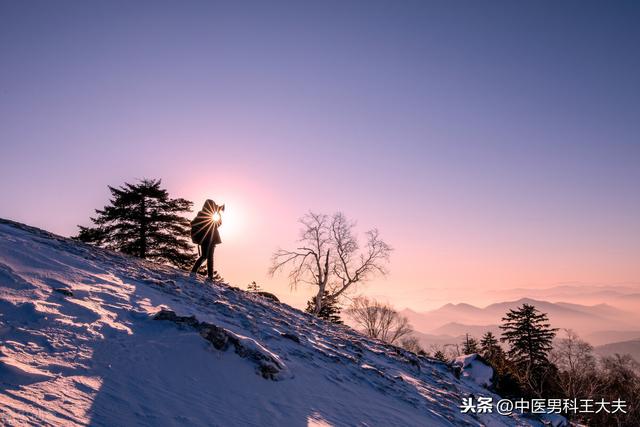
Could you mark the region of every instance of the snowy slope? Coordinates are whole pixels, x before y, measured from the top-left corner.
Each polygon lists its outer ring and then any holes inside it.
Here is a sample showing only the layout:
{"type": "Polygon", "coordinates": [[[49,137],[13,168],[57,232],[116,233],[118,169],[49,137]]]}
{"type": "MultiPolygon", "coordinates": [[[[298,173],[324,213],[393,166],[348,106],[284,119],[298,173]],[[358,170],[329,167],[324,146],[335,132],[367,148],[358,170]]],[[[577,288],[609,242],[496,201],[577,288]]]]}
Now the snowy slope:
{"type": "Polygon", "coordinates": [[[177,270],[78,243],[26,226],[0,219],[0,425],[216,425],[295,426],[321,425],[354,426],[542,425],[536,421],[489,414],[460,414],[461,397],[491,394],[473,381],[457,380],[447,365],[367,339],[346,327],[331,326],[297,310],[223,284],[212,285],[177,270]],[[162,309],[173,311],[176,316],[196,316],[178,322],[153,318],[162,309]]]}

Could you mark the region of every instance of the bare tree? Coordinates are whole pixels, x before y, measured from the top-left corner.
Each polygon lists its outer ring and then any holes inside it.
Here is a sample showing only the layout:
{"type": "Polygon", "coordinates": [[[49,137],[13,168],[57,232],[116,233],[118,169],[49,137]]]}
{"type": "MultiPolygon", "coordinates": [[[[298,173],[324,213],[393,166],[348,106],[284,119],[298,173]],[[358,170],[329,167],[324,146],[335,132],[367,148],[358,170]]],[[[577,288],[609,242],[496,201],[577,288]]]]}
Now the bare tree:
{"type": "Polygon", "coordinates": [[[381,239],[377,229],[367,230],[365,246],[361,250],[355,231],[355,222],[348,220],[340,211],[332,216],[310,212],[299,220],[302,225],[298,247],[292,250],[279,249],[273,254],[271,267],[269,272],[272,276],[277,272],[288,268],[290,285],[295,288],[300,284],[307,284],[317,287],[315,299],[315,315],[319,313],[322,308],[323,295],[327,292],[328,297],[335,300],[355,284],[365,282],[377,274],[383,275],[387,273],[386,268],[392,248],[381,239]]]}
{"type": "Polygon", "coordinates": [[[605,356],[600,359],[600,374],[602,383],[602,387],[598,394],[608,401],[612,402],[618,399],[626,403],[625,412],[620,411],[608,413],[603,411],[598,414],[589,414],[588,424],[591,425],[623,426],[636,427],[640,425],[640,374],[640,366],[629,353],[622,355],[617,353],[611,356],[605,356]]]}
{"type": "Polygon", "coordinates": [[[461,351],[460,350],[459,344],[455,343],[448,343],[443,345],[443,349],[445,353],[449,358],[453,359],[462,355],[461,351]]]}
{"type": "Polygon", "coordinates": [[[422,347],[418,338],[413,335],[408,335],[410,336],[400,339],[400,346],[406,350],[410,351],[416,354],[422,355],[426,355],[426,351],[422,347]]]}
{"type": "Polygon", "coordinates": [[[594,395],[599,385],[596,380],[596,360],[593,354],[593,347],[585,341],[579,338],[577,334],[571,329],[564,329],[565,337],[556,341],[554,348],[551,353],[551,361],[559,368],[558,382],[564,393],[571,398],[580,398],[580,396],[589,396],[594,395]]]}
{"type": "Polygon", "coordinates": [[[366,297],[355,297],[351,306],[346,311],[356,324],[368,336],[392,344],[399,342],[403,338],[409,336],[413,330],[407,318],[401,315],[389,305],[366,297]]]}

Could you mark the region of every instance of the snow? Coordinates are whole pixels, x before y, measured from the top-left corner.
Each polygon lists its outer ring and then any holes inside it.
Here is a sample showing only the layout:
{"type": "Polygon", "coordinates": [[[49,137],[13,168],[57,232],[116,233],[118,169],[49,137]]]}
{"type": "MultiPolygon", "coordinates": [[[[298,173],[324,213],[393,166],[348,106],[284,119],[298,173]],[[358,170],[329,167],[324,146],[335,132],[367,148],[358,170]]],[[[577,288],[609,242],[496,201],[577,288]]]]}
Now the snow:
{"type": "Polygon", "coordinates": [[[483,387],[490,387],[492,384],[492,379],[494,375],[494,371],[492,367],[485,363],[476,353],[468,355],[462,355],[453,360],[452,367],[460,369],[461,376],[462,378],[473,382],[483,387]]]}
{"type": "Polygon", "coordinates": [[[177,270],[86,245],[10,221],[0,220],[0,425],[54,425],[283,426],[362,426],[543,425],[536,420],[490,414],[462,414],[459,407],[463,397],[492,394],[474,381],[457,380],[448,365],[366,338],[345,326],[330,325],[286,305],[221,284],[212,284],[177,270]],[[173,312],[179,321],[154,319],[160,311],[173,312]],[[272,365],[275,375],[264,375],[264,362],[272,365]]]}
{"type": "MultiPolygon", "coordinates": [[[[541,419],[545,425],[552,427],[565,427],[569,425],[567,419],[563,416],[559,414],[549,413],[551,414],[544,414],[540,416],[541,419]]],[[[577,426],[579,424],[574,424],[577,426]]]]}

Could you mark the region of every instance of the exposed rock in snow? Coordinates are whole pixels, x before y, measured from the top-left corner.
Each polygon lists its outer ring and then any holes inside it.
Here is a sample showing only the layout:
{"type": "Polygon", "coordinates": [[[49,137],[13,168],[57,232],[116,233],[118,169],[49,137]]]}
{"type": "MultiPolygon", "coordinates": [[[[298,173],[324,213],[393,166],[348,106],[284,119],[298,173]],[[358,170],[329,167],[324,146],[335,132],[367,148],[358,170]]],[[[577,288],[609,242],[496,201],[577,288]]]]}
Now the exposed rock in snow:
{"type": "Polygon", "coordinates": [[[195,316],[177,316],[172,310],[161,309],[154,317],[155,320],[166,320],[171,321],[179,325],[186,325],[193,328],[198,331],[203,338],[212,343],[216,349],[225,351],[232,344],[237,354],[242,357],[247,358],[257,363],[259,373],[265,378],[275,380],[283,377],[283,372],[287,372],[286,366],[282,362],[277,355],[273,354],[251,338],[243,337],[210,323],[198,321],[195,316]]]}
{"type": "Polygon", "coordinates": [[[459,356],[452,362],[452,366],[459,371],[460,377],[472,381],[481,386],[489,388],[493,383],[494,372],[493,368],[486,363],[479,355],[474,353],[474,354],[459,356]]]}
{"type": "Polygon", "coordinates": [[[362,336],[345,326],[332,325],[286,305],[221,284],[211,284],[177,270],[86,245],[10,221],[0,220],[0,425],[97,425],[296,426],[319,425],[418,426],[485,425],[500,426],[529,425],[542,426],[538,420],[490,413],[460,413],[463,396],[495,396],[475,382],[457,380],[447,365],[362,336]]]}

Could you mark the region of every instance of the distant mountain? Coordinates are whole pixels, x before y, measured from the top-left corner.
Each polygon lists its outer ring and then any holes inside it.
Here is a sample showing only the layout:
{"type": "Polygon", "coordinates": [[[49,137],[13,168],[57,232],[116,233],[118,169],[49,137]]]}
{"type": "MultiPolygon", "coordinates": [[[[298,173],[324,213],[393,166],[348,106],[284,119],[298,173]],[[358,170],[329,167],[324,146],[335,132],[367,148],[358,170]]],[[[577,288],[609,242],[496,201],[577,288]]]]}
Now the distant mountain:
{"type": "MultiPolygon", "coordinates": [[[[640,318],[637,314],[617,308],[608,304],[586,305],[564,302],[552,302],[530,298],[522,298],[517,300],[496,303],[480,308],[466,303],[454,304],[447,304],[435,310],[420,313],[408,309],[401,312],[407,317],[415,329],[421,332],[432,335],[448,335],[453,337],[469,333],[475,336],[479,336],[487,330],[497,331],[496,325],[500,323],[502,318],[510,309],[514,309],[524,304],[530,304],[547,314],[553,327],[573,329],[585,338],[589,335],[599,331],[607,330],[612,331],[635,331],[640,322],[640,318]]],[[[600,343],[614,342],[613,339],[600,343]]]]}
{"type": "Polygon", "coordinates": [[[457,337],[459,336],[463,336],[467,333],[474,337],[479,338],[488,331],[490,331],[495,334],[500,334],[498,325],[471,325],[454,322],[450,322],[438,328],[433,331],[435,334],[453,336],[457,337]]]}
{"type": "Polygon", "coordinates": [[[427,351],[431,352],[434,349],[431,347],[435,346],[439,349],[446,345],[457,344],[462,343],[462,336],[455,336],[444,334],[427,334],[416,331],[413,334],[419,341],[422,347],[427,351]]]}
{"type": "Polygon", "coordinates": [[[539,289],[527,288],[499,289],[477,295],[477,300],[484,300],[488,299],[493,300],[515,300],[526,297],[553,302],[566,301],[571,301],[578,304],[589,305],[600,303],[607,303],[623,309],[634,310],[638,308],[640,303],[640,283],[636,283],[619,285],[603,285],[581,284],[578,283],[539,289]]]}
{"type": "Polygon", "coordinates": [[[603,345],[609,343],[613,343],[633,340],[640,337],[640,329],[636,330],[628,331],[615,331],[607,330],[594,332],[586,335],[582,337],[594,345],[597,346],[603,345]]]}
{"type": "Polygon", "coordinates": [[[594,348],[594,352],[602,356],[607,356],[612,355],[616,353],[621,354],[630,354],[636,361],[640,362],[640,338],[632,340],[612,343],[600,346],[594,348]]]}
{"type": "Polygon", "coordinates": [[[572,310],[579,311],[591,315],[595,313],[599,315],[604,316],[615,317],[624,314],[620,309],[608,304],[604,303],[593,305],[587,306],[578,304],[562,302],[557,302],[556,305],[564,307],[572,310]]]}

